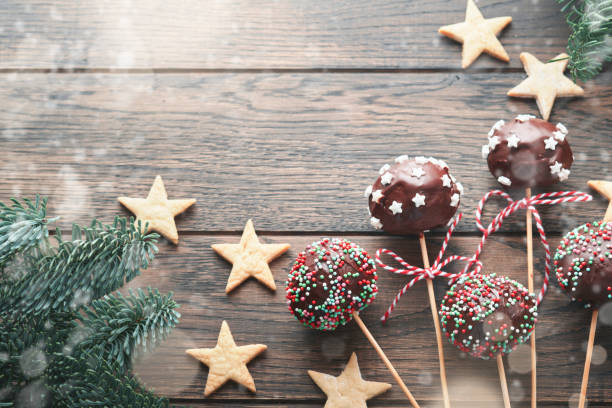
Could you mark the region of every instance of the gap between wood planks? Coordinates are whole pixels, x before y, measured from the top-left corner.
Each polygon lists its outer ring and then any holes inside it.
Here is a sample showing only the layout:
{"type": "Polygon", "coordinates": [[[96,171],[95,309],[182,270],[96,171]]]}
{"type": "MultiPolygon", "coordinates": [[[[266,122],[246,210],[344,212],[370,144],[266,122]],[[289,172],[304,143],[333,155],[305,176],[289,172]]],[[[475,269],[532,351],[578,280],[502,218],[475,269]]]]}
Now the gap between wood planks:
{"type": "MultiPolygon", "coordinates": [[[[316,237],[346,235],[357,236],[380,237],[394,237],[418,240],[418,236],[384,234],[377,231],[352,231],[348,230],[320,231],[289,231],[281,230],[277,231],[257,230],[257,236],[309,236],[316,237]]],[[[179,236],[215,236],[234,235],[239,236],[244,232],[241,230],[211,230],[183,231],[179,230],[179,236]]],[[[478,231],[454,231],[453,237],[479,238],[483,235],[478,231]]],[[[518,237],[523,237],[526,233],[522,231],[503,231],[494,236],[507,238],[518,237]]],[[[428,237],[442,239],[446,236],[446,231],[440,230],[428,232],[428,237]]],[[[557,231],[547,233],[547,237],[561,238],[561,234],[557,231]]],[[[69,229],[60,229],[62,236],[70,236],[73,231],[69,229]]],[[[56,235],[56,229],[49,229],[50,236],[56,235]]],[[[113,222],[107,223],[103,222],[103,225],[111,225],[113,222]]],[[[534,232],[533,236],[537,238],[538,234],[534,232]]],[[[82,227],[89,225],[79,225],[82,227]]]]}
{"type": "Polygon", "coordinates": [[[86,68],[82,67],[72,68],[59,68],[0,68],[0,74],[70,74],[81,73],[90,74],[94,73],[113,74],[186,74],[190,73],[215,74],[231,73],[236,74],[260,74],[264,73],[295,74],[323,73],[328,74],[360,74],[367,73],[374,74],[378,73],[385,74],[393,73],[402,74],[408,74],[455,73],[479,74],[488,73],[524,73],[524,69],[515,67],[483,68],[475,68],[468,70],[457,68],[294,68],[210,68],[135,68],[86,68]]]}

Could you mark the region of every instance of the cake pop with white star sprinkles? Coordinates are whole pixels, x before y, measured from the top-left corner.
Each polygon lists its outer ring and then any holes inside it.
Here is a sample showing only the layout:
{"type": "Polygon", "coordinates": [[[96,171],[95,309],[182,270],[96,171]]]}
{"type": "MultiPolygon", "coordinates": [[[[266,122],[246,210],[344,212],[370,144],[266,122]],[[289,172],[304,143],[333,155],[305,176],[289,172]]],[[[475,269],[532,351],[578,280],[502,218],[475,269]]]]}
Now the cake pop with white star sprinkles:
{"type": "Polygon", "coordinates": [[[555,124],[536,118],[531,115],[519,115],[514,119],[508,122],[501,120],[495,123],[488,135],[488,143],[482,146],[482,155],[487,161],[489,169],[498,182],[506,188],[528,188],[538,186],[547,186],[567,179],[570,174],[570,168],[573,162],[573,154],[566,137],[568,133],[567,129],[562,123],[555,124]]]}
{"type": "Polygon", "coordinates": [[[495,274],[485,275],[477,275],[461,277],[447,292],[441,304],[439,313],[443,330],[447,338],[456,346],[463,351],[475,357],[486,359],[494,358],[512,351],[520,344],[527,341],[534,328],[537,317],[537,308],[535,296],[519,283],[506,277],[499,276],[495,274]]]}
{"type": "Polygon", "coordinates": [[[326,238],[308,245],[298,256],[289,274],[286,289],[286,297],[290,312],[304,325],[321,330],[335,330],[339,325],[344,325],[350,321],[354,312],[358,312],[368,306],[374,299],[378,291],[376,283],[378,278],[374,261],[363,248],[347,240],[336,238],[326,238]]]}
{"type": "Polygon", "coordinates": [[[418,156],[413,158],[403,155],[396,158],[392,165],[386,164],[379,170],[379,176],[373,185],[369,186],[364,194],[369,201],[370,223],[375,229],[381,229],[393,234],[417,234],[438,227],[446,225],[455,213],[459,205],[463,188],[450,173],[448,167],[444,161],[429,157],[418,156]]]}

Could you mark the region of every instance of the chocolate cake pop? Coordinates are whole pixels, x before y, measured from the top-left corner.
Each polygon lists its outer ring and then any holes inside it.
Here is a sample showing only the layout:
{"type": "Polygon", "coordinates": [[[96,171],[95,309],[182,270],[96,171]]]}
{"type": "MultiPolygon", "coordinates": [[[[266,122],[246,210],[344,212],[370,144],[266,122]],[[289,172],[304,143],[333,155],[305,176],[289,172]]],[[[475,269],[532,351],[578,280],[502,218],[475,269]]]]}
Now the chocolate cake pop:
{"type": "Polygon", "coordinates": [[[568,132],[565,126],[560,123],[556,125],[529,115],[519,115],[514,119],[508,122],[500,119],[491,129],[488,136],[489,142],[481,148],[483,157],[487,159],[489,169],[498,182],[506,188],[525,188],[537,186],[547,186],[567,179],[570,174],[570,168],[573,162],[573,155],[566,137],[568,132]]]}
{"type": "Polygon", "coordinates": [[[378,290],[376,285],[377,275],[374,260],[359,246],[347,240],[336,238],[327,238],[309,245],[299,254],[289,274],[286,290],[286,297],[290,312],[305,325],[320,330],[334,330],[340,325],[344,325],[351,320],[353,312],[360,311],[369,305],[374,299],[378,290]]]}
{"type": "Polygon", "coordinates": [[[577,300],[585,303],[587,307],[598,308],[607,302],[612,300],[612,223],[600,222],[594,222],[585,224],[568,233],[562,240],[554,256],[554,266],[560,286],[571,296],[572,300],[577,300]]]}
{"type": "Polygon", "coordinates": [[[463,276],[447,292],[441,304],[439,313],[443,330],[452,343],[464,352],[483,359],[487,359],[511,352],[517,345],[526,342],[533,330],[537,315],[537,309],[535,297],[521,284],[508,278],[492,274],[484,275],[463,276]]]}
{"type": "Polygon", "coordinates": [[[404,155],[396,158],[393,165],[385,164],[379,171],[380,175],[374,183],[366,189],[365,194],[369,201],[370,222],[373,227],[394,234],[417,234],[438,227],[446,225],[455,213],[459,205],[463,188],[449,172],[448,167],[444,161],[420,156],[413,158],[404,155]]]}

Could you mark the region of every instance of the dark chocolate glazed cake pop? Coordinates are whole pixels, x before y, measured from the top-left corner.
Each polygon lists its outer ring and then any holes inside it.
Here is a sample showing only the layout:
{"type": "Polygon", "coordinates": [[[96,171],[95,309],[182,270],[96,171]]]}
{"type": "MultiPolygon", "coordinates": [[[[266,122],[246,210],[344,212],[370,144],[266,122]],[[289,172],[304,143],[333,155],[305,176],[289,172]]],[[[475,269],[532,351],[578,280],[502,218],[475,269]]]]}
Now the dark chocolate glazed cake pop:
{"type": "Polygon", "coordinates": [[[369,305],[374,299],[378,290],[376,285],[377,275],[374,260],[359,246],[347,240],[336,238],[327,238],[307,246],[305,250],[299,254],[289,274],[286,289],[286,297],[290,312],[305,325],[320,330],[334,330],[340,325],[344,325],[351,320],[353,312],[360,311],[369,305]]]}
{"type": "Polygon", "coordinates": [[[461,277],[447,292],[441,304],[439,313],[443,330],[452,343],[464,352],[476,357],[487,359],[511,352],[517,345],[527,341],[534,328],[537,317],[537,308],[534,295],[529,294],[528,290],[521,284],[506,277],[500,277],[492,275],[478,275],[461,277]]]}
{"type": "Polygon", "coordinates": [[[554,256],[554,266],[560,286],[575,300],[585,302],[586,306],[597,308],[612,300],[612,223],[598,222],[584,224],[568,233],[562,240],[554,256]]]}
{"type": "Polygon", "coordinates": [[[463,188],[449,172],[448,167],[444,161],[420,156],[413,158],[404,155],[396,158],[393,165],[385,164],[379,171],[380,175],[374,183],[366,189],[365,194],[369,201],[370,222],[373,227],[384,230],[393,234],[417,234],[438,227],[446,225],[455,213],[459,205],[463,188]]]}
{"type": "Polygon", "coordinates": [[[566,139],[567,131],[566,127],[560,123],[556,125],[529,115],[519,115],[514,119],[508,122],[500,120],[491,129],[488,136],[488,143],[482,147],[483,157],[487,159],[488,166],[490,171],[500,184],[507,188],[524,188],[550,185],[567,179],[570,174],[570,168],[573,162],[573,156],[570,146],[566,139]]]}

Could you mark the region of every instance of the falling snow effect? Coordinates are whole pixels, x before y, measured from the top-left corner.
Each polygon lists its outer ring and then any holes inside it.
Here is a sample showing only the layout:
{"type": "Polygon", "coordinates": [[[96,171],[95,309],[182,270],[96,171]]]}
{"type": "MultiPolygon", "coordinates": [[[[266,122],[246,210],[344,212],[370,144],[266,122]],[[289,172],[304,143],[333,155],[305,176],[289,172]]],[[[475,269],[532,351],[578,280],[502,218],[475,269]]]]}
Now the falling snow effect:
{"type": "MultiPolygon", "coordinates": [[[[99,136],[104,137],[106,132],[117,132],[111,137],[125,141],[122,151],[112,147],[93,149],[79,146],[81,142],[69,128],[77,125],[79,119],[71,116],[70,108],[86,101],[80,94],[81,90],[101,82],[106,89],[97,102],[110,103],[100,108],[115,112],[127,111],[126,115],[137,115],[132,111],[139,102],[150,98],[163,87],[160,80],[148,75],[135,83],[129,76],[92,74],[73,79],[72,89],[58,92],[71,86],[66,79],[51,79],[40,87],[49,94],[40,102],[41,118],[27,118],[29,105],[16,100],[15,105],[4,107],[0,124],[0,143],[27,141],[46,119],[60,114],[66,121],[66,131],[45,142],[45,149],[63,149],[66,162],[55,168],[49,177],[61,180],[58,184],[48,183],[49,179],[41,181],[41,192],[59,198],[60,202],[55,207],[64,220],[97,215],[91,212],[100,207],[95,201],[99,194],[110,194],[123,184],[115,180],[102,180],[108,174],[120,174],[121,165],[100,169],[90,163],[104,157],[109,161],[116,156],[141,158],[152,138],[122,127],[117,129],[102,128],[99,136]]],[[[41,7],[42,11],[25,4],[20,6],[23,16],[0,29],[0,36],[16,38],[11,62],[16,66],[30,66],[29,49],[43,49],[51,72],[98,64],[109,43],[120,44],[112,49],[112,69],[129,69],[153,66],[158,62],[139,18],[135,0],[117,2],[122,18],[110,22],[102,18],[112,7],[103,1],[90,11],[101,23],[100,32],[88,28],[79,39],[69,33],[55,42],[46,35],[36,35],[27,14],[38,16],[46,12],[53,24],[63,23],[68,27],[71,11],[60,5],[41,7]],[[119,42],[114,36],[113,31],[120,31],[119,42]]],[[[50,395],[41,382],[32,382],[18,392],[15,398],[16,407],[43,407],[50,402],[50,395]]],[[[35,378],[48,366],[42,344],[28,349],[20,357],[19,364],[25,377],[35,378]]],[[[226,141],[230,151],[249,150],[263,156],[269,148],[257,142],[257,135],[253,129],[239,129],[236,137],[226,141]]],[[[327,336],[320,341],[320,353],[326,361],[340,360],[354,343],[342,336],[327,336]]],[[[28,192],[26,183],[13,182],[21,159],[9,157],[0,167],[2,174],[9,176],[4,193],[19,197],[28,192]]],[[[234,67],[242,67],[247,61],[236,54],[228,58],[213,48],[201,50],[206,65],[218,67],[226,63],[234,67]]],[[[330,45],[340,55],[339,44],[322,44],[311,40],[298,51],[308,60],[324,60],[329,54],[330,45]]],[[[528,347],[523,345],[507,357],[511,375],[529,373],[528,347]]],[[[27,275],[27,263],[23,256],[16,256],[0,272],[0,278],[15,282],[27,275]]],[[[414,24],[403,27],[400,51],[404,54],[424,51],[413,45],[412,37],[423,36],[423,30],[414,24]]],[[[604,172],[609,170],[611,157],[608,148],[593,152],[576,152],[576,161],[585,165],[591,160],[599,161],[604,172]]],[[[214,318],[215,302],[203,294],[194,294],[188,301],[191,307],[200,307],[199,316],[214,318]]],[[[68,354],[91,333],[82,328],[75,328],[64,345],[64,352],[68,354]]],[[[91,291],[79,288],[70,302],[70,308],[77,310],[91,301],[91,291]]],[[[122,261],[127,269],[141,268],[139,259],[132,255],[140,252],[139,243],[128,249],[122,261]]],[[[514,378],[510,383],[512,401],[525,400],[526,389],[514,378]]],[[[562,228],[568,231],[582,221],[580,212],[561,217],[562,228]]],[[[592,365],[607,365],[607,350],[601,345],[595,345],[592,365]]],[[[600,308],[599,320],[602,325],[612,326],[612,302],[600,308]]],[[[0,75],[9,88],[19,81],[27,81],[26,74],[8,72],[0,75]]],[[[585,11],[593,29],[603,21],[602,11],[591,7],[585,11]]],[[[179,91],[169,87],[162,92],[166,106],[187,102],[171,93],[179,91]]],[[[228,26],[234,39],[242,33],[254,30],[248,24],[231,22],[228,26]]],[[[417,380],[420,385],[431,386],[437,375],[427,371],[417,372],[417,380]]],[[[356,112],[351,108],[335,114],[343,115],[347,122],[361,120],[362,112],[356,112]]],[[[147,170],[139,167],[124,178],[129,184],[146,174],[147,170]]],[[[103,125],[108,116],[91,112],[92,129],[103,125]]],[[[10,240],[18,239],[23,228],[27,227],[28,220],[13,225],[10,240]]],[[[426,45],[425,50],[433,48],[438,52],[445,44],[435,35],[426,45]]],[[[29,175],[39,173],[52,164],[27,167],[29,175]]],[[[594,120],[587,116],[581,126],[583,130],[595,128],[594,120]]],[[[174,283],[172,277],[162,276],[159,286],[168,287],[174,283]]],[[[203,27],[208,27],[209,16],[194,16],[203,27]]],[[[195,369],[183,383],[192,384],[199,372],[195,369]]],[[[612,53],[612,39],[609,38],[602,50],[608,54],[612,53]]],[[[570,355],[567,362],[580,366],[582,358],[570,355]]],[[[191,18],[185,10],[179,11],[179,22],[191,18]]],[[[182,131],[165,129],[172,137],[181,138],[182,131]]],[[[0,389],[0,399],[12,392],[8,386],[0,389]]],[[[568,400],[568,407],[577,406],[577,393],[568,400]]],[[[547,38],[545,45],[556,50],[559,44],[547,38]]],[[[188,33],[184,24],[177,23],[178,28],[186,39],[188,33]]],[[[596,54],[593,63],[597,64],[605,58],[605,54],[596,54]]],[[[0,351],[0,363],[7,361],[9,354],[0,351]]],[[[325,151],[322,156],[331,162],[336,157],[325,151]]],[[[333,28],[337,31],[347,28],[335,21],[333,28]]],[[[601,102],[599,98],[590,98],[589,103],[595,106],[601,102]]],[[[316,30],[318,22],[310,22],[307,30],[316,30]]],[[[529,0],[533,6],[543,7],[540,0],[529,0]]],[[[512,5],[511,13],[518,15],[522,10],[512,5]]],[[[311,101],[323,97],[312,90],[311,101]]],[[[517,104],[510,104],[506,109],[518,112],[517,104]]],[[[529,179],[534,175],[526,172],[519,177],[529,179]]],[[[497,396],[500,390],[492,388],[490,395],[497,396]]],[[[118,123],[124,118],[118,115],[111,118],[118,123]]],[[[54,323],[47,321],[44,329],[51,329],[54,323]]],[[[388,49],[394,48],[390,41],[383,45],[388,49]]],[[[497,242],[506,245],[506,239],[500,237],[497,242]]],[[[205,103],[215,103],[206,100],[207,95],[200,95],[205,103]]],[[[350,184],[350,178],[345,176],[343,183],[350,184]]],[[[553,294],[559,295],[559,288],[553,288],[553,294]]],[[[144,313],[149,314],[152,310],[147,306],[144,313]]],[[[260,49],[251,52],[266,54],[260,49]]],[[[339,127],[335,131],[349,132],[339,127]]],[[[25,89],[23,83],[14,85],[25,89]]],[[[183,333],[185,339],[192,335],[183,333]]]]}

